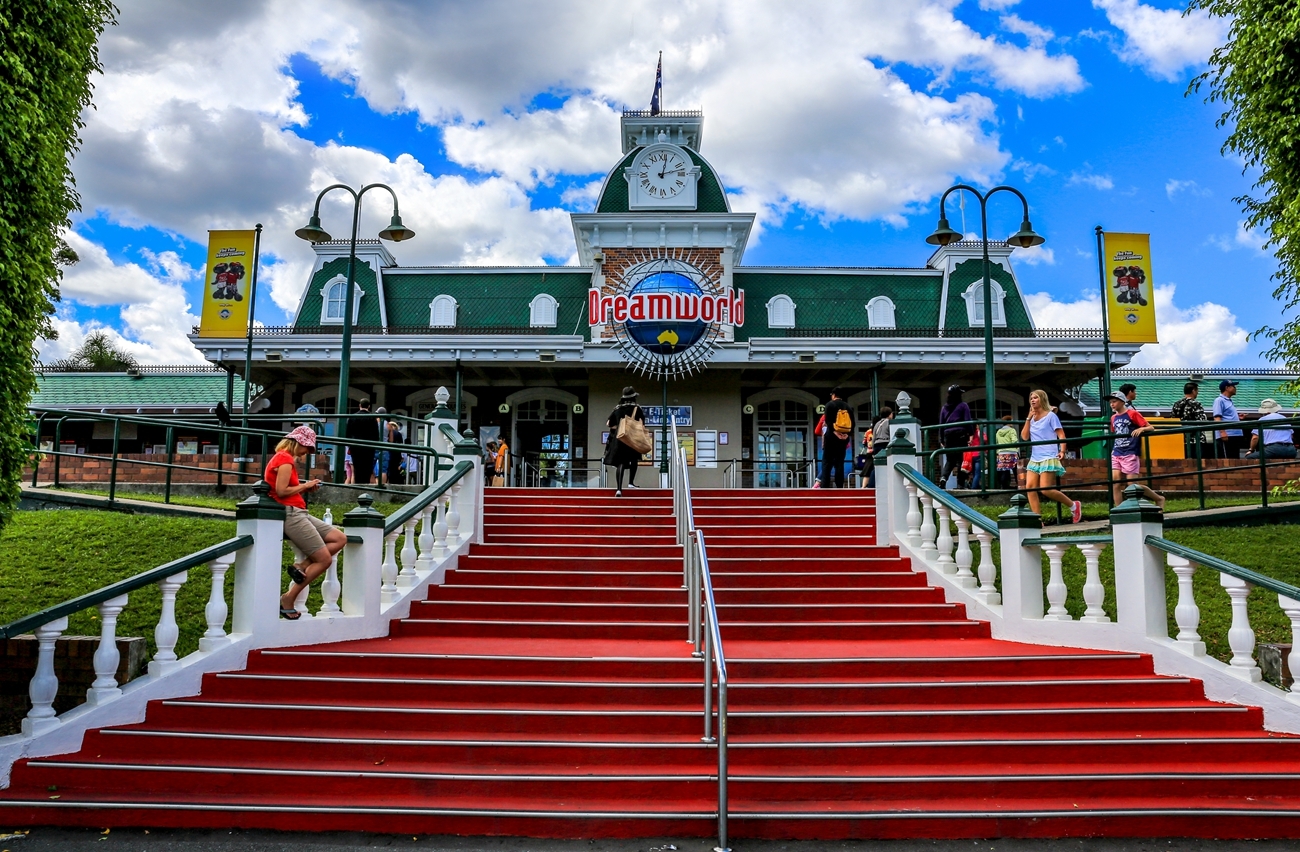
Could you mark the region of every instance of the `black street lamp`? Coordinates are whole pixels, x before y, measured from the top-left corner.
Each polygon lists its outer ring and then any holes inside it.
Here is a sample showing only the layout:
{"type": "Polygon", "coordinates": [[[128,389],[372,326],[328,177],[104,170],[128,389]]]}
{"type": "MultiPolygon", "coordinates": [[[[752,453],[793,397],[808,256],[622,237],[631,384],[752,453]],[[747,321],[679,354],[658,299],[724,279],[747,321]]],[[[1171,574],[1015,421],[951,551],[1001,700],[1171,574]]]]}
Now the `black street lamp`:
{"type": "MultiPolygon", "coordinates": [[[[991,267],[988,248],[987,202],[996,193],[1003,191],[1012,193],[1022,201],[1023,218],[1019,231],[1007,238],[1006,243],[1012,247],[1027,248],[1043,244],[1046,240],[1033,230],[1030,220],[1027,200],[1020,191],[1010,186],[1000,185],[982,194],[970,185],[958,184],[946,190],[940,199],[940,215],[935,231],[925,239],[927,243],[941,247],[962,239],[964,235],[952,229],[946,217],[945,204],[947,197],[955,191],[967,191],[978,199],[980,207],[981,241],[983,256],[983,321],[985,357],[985,375],[986,389],[985,420],[996,420],[995,373],[993,342],[991,283],[991,267]]],[[[991,446],[985,452],[983,484],[986,489],[993,470],[994,452],[991,446]]]]}
{"type": "MultiPolygon", "coordinates": [[[[318,194],[309,223],[296,231],[295,235],[314,244],[329,241],[333,238],[321,226],[319,209],[322,198],[332,190],[340,189],[349,193],[354,200],[347,280],[345,284],[344,306],[339,385],[336,406],[339,415],[337,439],[346,438],[347,428],[346,416],[350,373],[350,353],[354,306],[354,288],[357,236],[362,198],[370,189],[383,188],[393,197],[393,212],[389,226],[377,234],[382,239],[399,242],[415,236],[414,232],[402,224],[399,214],[397,196],[391,188],[381,182],[364,186],[359,192],[343,184],[330,185],[318,194]]],[[[345,477],[341,454],[336,443],[333,478],[335,483],[341,483],[345,477]]]]}

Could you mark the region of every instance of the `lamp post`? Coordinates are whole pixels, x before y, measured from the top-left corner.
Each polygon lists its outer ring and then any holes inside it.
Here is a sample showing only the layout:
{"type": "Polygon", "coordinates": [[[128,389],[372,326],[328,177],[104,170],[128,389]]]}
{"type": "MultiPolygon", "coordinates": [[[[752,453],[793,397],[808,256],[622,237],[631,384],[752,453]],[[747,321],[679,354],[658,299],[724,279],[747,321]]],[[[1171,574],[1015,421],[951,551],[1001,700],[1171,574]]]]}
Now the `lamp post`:
{"type": "MultiPolygon", "coordinates": [[[[963,238],[963,234],[951,228],[946,217],[945,203],[948,196],[957,191],[966,191],[978,198],[980,209],[983,285],[983,330],[985,354],[986,410],[986,421],[996,420],[995,371],[993,341],[991,282],[991,267],[988,248],[987,202],[994,194],[1005,191],[1013,194],[1022,201],[1023,217],[1019,231],[1007,238],[1006,243],[1014,247],[1026,248],[1043,244],[1045,239],[1033,231],[1029,216],[1028,203],[1023,193],[1011,186],[1000,185],[983,194],[969,185],[957,184],[946,190],[940,198],[940,216],[935,230],[925,241],[930,244],[942,247],[963,238]]],[[[995,455],[991,446],[985,450],[983,489],[987,491],[987,484],[992,474],[995,455]]]]}
{"type": "MultiPolygon", "coordinates": [[[[362,199],[366,192],[380,187],[393,197],[393,213],[388,227],[378,233],[379,238],[399,242],[413,237],[416,233],[402,224],[399,213],[397,196],[391,188],[381,182],[364,186],[359,192],[344,184],[335,184],[327,187],[318,194],[309,223],[296,231],[295,235],[314,244],[329,241],[333,238],[321,227],[319,211],[321,201],[325,195],[336,189],[344,190],[353,197],[354,201],[348,269],[344,298],[339,387],[336,403],[339,415],[337,439],[346,438],[347,428],[346,416],[350,373],[350,353],[354,306],[354,288],[357,236],[362,199]]],[[[342,443],[336,443],[333,478],[336,484],[344,480],[344,465],[337,449],[342,443]]]]}

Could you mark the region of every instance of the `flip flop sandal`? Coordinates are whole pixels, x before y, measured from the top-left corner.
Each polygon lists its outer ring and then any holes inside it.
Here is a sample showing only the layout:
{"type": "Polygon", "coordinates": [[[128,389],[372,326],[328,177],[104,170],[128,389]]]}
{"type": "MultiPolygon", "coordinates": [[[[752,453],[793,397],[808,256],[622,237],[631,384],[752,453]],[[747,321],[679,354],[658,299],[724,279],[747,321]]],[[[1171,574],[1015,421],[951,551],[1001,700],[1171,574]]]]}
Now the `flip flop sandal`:
{"type": "Polygon", "coordinates": [[[296,565],[290,564],[285,566],[285,570],[289,577],[296,583],[300,585],[306,585],[307,581],[304,573],[296,565]]]}
{"type": "Polygon", "coordinates": [[[280,617],[292,621],[297,620],[302,616],[296,609],[280,607],[280,617]]]}

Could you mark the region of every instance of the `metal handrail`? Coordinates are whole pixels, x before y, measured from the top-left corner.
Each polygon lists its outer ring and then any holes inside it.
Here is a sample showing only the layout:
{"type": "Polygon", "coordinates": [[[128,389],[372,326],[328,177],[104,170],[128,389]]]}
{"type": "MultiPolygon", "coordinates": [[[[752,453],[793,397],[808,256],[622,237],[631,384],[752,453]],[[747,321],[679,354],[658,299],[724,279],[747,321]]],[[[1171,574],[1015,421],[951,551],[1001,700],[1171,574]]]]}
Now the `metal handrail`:
{"type": "Polygon", "coordinates": [[[421,513],[434,500],[441,496],[464,477],[468,471],[474,467],[473,461],[461,461],[453,469],[448,477],[435,483],[420,493],[387,518],[384,528],[385,536],[400,529],[409,521],[421,513]]]}
{"type": "Polygon", "coordinates": [[[1155,535],[1148,535],[1144,541],[1147,545],[1217,571],[1237,578],[1300,602],[1300,588],[1215,557],[1155,535]]]}
{"type": "Polygon", "coordinates": [[[152,584],[225,555],[239,551],[252,545],[255,541],[251,535],[242,535],[224,541],[171,561],[163,565],[122,580],[92,592],[47,608],[0,627],[0,638],[7,639],[22,634],[56,620],[152,584]]]}
{"type": "Polygon", "coordinates": [[[999,529],[996,523],[985,515],[971,508],[936,485],[911,466],[899,463],[894,465],[894,469],[933,499],[943,504],[951,511],[972,524],[997,538],[999,529]]]}

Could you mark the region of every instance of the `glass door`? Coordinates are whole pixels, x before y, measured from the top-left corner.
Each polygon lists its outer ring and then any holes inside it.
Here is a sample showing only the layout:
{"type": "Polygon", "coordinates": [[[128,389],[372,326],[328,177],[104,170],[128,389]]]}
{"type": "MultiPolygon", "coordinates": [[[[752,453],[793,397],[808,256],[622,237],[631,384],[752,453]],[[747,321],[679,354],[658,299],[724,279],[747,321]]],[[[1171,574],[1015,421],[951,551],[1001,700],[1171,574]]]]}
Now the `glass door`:
{"type": "Polygon", "coordinates": [[[760,404],[755,413],[755,486],[761,488],[806,487],[811,486],[809,466],[809,440],[812,431],[811,410],[806,404],[790,400],[776,400],[760,404]]]}

